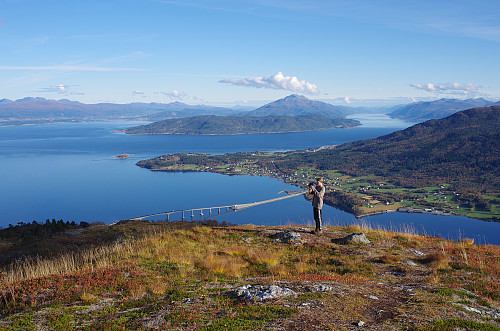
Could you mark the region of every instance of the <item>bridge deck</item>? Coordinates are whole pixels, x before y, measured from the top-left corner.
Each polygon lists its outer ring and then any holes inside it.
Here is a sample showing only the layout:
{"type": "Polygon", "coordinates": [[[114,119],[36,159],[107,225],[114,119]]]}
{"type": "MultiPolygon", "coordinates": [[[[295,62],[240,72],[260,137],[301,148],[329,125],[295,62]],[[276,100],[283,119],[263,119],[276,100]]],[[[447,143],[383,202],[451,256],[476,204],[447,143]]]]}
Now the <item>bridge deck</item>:
{"type": "Polygon", "coordinates": [[[277,201],[294,197],[305,194],[309,191],[284,191],[288,195],[280,197],[251,203],[231,205],[225,206],[209,207],[177,210],[170,211],[151,214],[132,218],[129,220],[140,220],[152,217],[164,215],[168,217],[172,214],[181,213],[183,219],[186,212],[188,213],[191,212],[191,217],[194,217],[194,211],[200,211],[201,216],[203,216],[203,211],[207,209],[212,216],[212,210],[217,210],[219,215],[221,215],[220,211],[224,209],[226,210],[223,214],[237,211],[259,205],[270,203],[277,201]]]}

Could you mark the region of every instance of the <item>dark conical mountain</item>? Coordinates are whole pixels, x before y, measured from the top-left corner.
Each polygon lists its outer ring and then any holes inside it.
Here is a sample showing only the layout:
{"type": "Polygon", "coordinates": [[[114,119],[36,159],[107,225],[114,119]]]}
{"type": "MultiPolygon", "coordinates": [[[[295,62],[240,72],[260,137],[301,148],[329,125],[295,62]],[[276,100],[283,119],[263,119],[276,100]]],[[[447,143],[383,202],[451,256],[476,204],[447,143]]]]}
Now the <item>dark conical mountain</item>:
{"type": "Polygon", "coordinates": [[[486,188],[498,190],[500,185],[500,106],[483,107],[458,112],[444,119],[430,120],[381,137],[347,143],[336,148],[315,153],[304,153],[290,161],[290,167],[297,167],[296,163],[313,163],[324,169],[336,169],[348,174],[357,175],[377,175],[393,179],[406,186],[417,186],[434,185],[438,182],[453,182],[458,188],[486,188]]]}
{"type": "Polygon", "coordinates": [[[494,105],[493,102],[480,98],[468,99],[464,100],[456,99],[442,99],[426,102],[416,102],[411,104],[398,106],[394,107],[388,115],[392,117],[407,120],[411,122],[421,122],[430,119],[437,119],[446,117],[458,111],[479,107],[494,105]]]}
{"type": "Polygon", "coordinates": [[[267,104],[259,108],[244,114],[247,116],[297,116],[311,114],[321,115],[332,118],[343,118],[348,114],[352,113],[353,109],[354,108],[342,106],[336,106],[324,102],[312,100],[300,95],[294,94],[267,104]]]}

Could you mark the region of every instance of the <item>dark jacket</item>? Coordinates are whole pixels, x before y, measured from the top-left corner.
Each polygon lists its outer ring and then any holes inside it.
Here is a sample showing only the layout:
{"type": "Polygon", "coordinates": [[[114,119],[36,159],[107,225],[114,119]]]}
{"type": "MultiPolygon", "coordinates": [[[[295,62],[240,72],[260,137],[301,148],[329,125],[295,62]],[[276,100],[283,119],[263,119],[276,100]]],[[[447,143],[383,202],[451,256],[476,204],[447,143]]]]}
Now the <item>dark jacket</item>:
{"type": "Polygon", "coordinates": [[[309,193],[313,194],[312,205],[312,206],[316,208],[321,209],[323,205],[323,200],[325,192],[325,185],[321,186],[317,185],[318,186],[311,186],[309,189],[309,193]]]}

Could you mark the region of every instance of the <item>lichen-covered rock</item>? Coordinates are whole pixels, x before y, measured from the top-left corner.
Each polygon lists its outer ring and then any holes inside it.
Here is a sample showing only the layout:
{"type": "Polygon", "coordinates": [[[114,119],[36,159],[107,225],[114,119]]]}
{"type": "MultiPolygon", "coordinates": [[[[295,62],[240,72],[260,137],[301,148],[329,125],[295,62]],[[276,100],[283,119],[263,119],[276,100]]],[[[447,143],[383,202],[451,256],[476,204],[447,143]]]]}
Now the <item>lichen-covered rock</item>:
{"type": "Polygon", "coordinates": [[[418,266],[417,264],[412,261],[408,260],[406,260],[401,263],[411,266],[418,266]]]}
{"type": "Polygon", "coordinates": [[[317,285],[313,287],[313,290],[318,292],[322,292],[331,291],[334,289],[332,286],[326,285],[317,285]]]}
{"type": "Polygon", "coordinates": [[[231,292],[231,295],[240,299],[247,301],[259,301],[259,302],[280,297],[293,295],[295,292],[287,288],[283,288],[279,286],[275,285],[244,285],[231,292]]]}
{"type": "Polygon", "coordinates": [[[335,242],[342,244],[356,243],[361,244],[370,244],[371,242],[366,237],[364,233],[353,233],[343,238],[331,240],[335,242]]]}
{"type": "Polygon", "coordinates": [[[411,252],[418,256],[425,256],[426,254],[417,250],[413,249],[410,249],[411,252]]]}
{"type": "Polygon", "coordinates": [[[293,244],[300,244],[303,242],[299,233],[292,231],[286,230],[281,232],[280,232],[273,235],[272,238],[273,238],[281,242],[293,244]]]}

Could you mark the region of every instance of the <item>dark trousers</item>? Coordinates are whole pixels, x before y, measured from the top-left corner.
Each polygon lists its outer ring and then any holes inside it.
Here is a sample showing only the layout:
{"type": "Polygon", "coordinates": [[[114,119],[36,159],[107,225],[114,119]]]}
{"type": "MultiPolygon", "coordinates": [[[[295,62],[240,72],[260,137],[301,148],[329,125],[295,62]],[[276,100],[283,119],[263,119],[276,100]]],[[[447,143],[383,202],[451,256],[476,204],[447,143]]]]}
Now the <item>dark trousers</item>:
{"type": "Polygon", "coordinates": [[[314,218],[316,225],[316,229],[317,231],[321,231],[322,229],[322,210],[318,208],[314,207],[313,208],[313,212],[314,218]]]}

